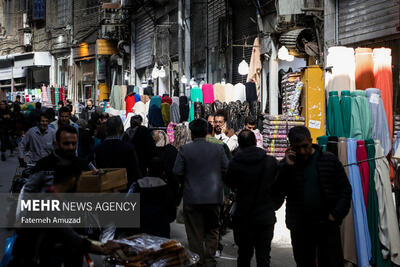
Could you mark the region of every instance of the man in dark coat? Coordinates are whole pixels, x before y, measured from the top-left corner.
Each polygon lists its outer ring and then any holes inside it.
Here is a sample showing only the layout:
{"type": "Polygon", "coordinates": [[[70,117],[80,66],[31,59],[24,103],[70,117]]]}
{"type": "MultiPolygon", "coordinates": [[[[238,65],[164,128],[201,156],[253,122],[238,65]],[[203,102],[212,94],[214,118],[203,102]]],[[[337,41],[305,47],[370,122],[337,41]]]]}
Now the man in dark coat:
{"type": "Polygon", "coordinates": [[[128,188],[132,182],[142,177],[142,174],[140,169],[138,160],[133,145],[126,143],[121,140],[121,136],[123,133],[123,124],[119,116],[115,116],[108,119],[106,123],[106,137],[102,144],[96,147],[94,151],[93,160],[97,168],[126,168],[127,172],[128,182],[128,188]]]}
{"type": "Polygon", "coordinates": [[[96,109],[97,108],[93,105],[93,101],[92,99],[88,99],[86,103],[87,105],[83,110],[80,116],[80,118],[85,119],[83,120],[89,121],[94,113],[95,113],[96,109]]]}
{"type": "Polygon", "coordinates": [[[242,130],[238,136],[239,148],[229,165],[225,181],[227,186],[231,188],[236,194],[237,205],[233,217],[234,240],[238,247],[238,266],[250,266],[252,257],[255,249],[256,254],[257,266],[270,266],[270,253],[275,221],[275,210],[277,207],[274,203],[272,197],[271,187],[275,180],[278,170],[278,164],[275,158],[266,155],[264,150],[256,147],[256,138],[253,132],[249,130],[242,130]]]}
{"type": "Polygon", "coordinates": [[[316,266],[317,261],[319,266],[344,266],[340,232],[340,224],[349,211],[352,195],[352,190],[343,166],[336,156],[329,152],[325,152],[317,145],[313,145],[311,135],[308,129],[302,125],[290,129],[288,136],[290,143],[290,147],[286,152],[285,158],[280,164],[280,173],[273,192],[280,196],[282,201],[286,196],[286,224],[291,233],[292,244],[294,256],[297,266],[316,266]]]}

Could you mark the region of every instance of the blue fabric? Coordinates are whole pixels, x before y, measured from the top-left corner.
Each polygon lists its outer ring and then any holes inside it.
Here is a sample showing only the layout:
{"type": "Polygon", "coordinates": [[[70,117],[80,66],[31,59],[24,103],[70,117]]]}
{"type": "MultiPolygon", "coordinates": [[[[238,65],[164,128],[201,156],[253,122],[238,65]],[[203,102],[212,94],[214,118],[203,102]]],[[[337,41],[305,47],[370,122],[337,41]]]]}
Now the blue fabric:
{"type": "Polygon", "coordinates": [[[395,147],[394,151],[397,151],[397,149],[400,143],[400,131],[398,131],[397,134],[397,139],[395,143],[395,147]]]}
{"type": "Polygon", "coordinates": [[[161,102],[162,100],[160,96],[153,96],[150,101],[150,106],[149,106],[150,108],[154,106],[157,106],[155,107],[161,108],[161,102]]]}
{"type": "Polygon", "coordinates": [[[141,101],[141,96],[137,93],[133,96],[135,97],[135,101],[136,103],[141,101]]]}
{"type": "Polygon", "coordinates": [[[162,116],[161,109],[155,105],[154,105],[149,108],[148,119],[149,117],[149,125],[153,126],[154,127],[164,127],[164,122],[162,116]]]}
{"type": "MultiPolygon", "coordinates": [[[[360,171],[359,166],[356,164],[348,166],[349,178],[352,188],[353,211],[354,219],[354,227],[356,243],[358,263],[358,267],[368,267],[370,266],[369,262],[372,256],[371,253],[371,243],[369,231],[366,211],[364,202],[360,171]]],[[[357,140],[353,138],[347,139],[348,153],[348,164],[352,164],[357,162],[356,156],[357,140]]]]}

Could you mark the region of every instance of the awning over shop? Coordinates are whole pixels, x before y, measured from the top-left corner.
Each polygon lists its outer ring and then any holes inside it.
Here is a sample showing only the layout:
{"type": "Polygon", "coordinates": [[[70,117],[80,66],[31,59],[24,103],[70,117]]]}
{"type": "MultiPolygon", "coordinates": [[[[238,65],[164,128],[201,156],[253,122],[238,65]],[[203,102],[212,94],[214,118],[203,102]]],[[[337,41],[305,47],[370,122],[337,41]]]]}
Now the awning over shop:
{"type": "Polygon", "coordinates": [[[30,53],[25,53],[14,57],[14,67],[19,68],[29,67],[38,66],[51,66],[51,54],[48,52],[34,52],[30,53]]]}

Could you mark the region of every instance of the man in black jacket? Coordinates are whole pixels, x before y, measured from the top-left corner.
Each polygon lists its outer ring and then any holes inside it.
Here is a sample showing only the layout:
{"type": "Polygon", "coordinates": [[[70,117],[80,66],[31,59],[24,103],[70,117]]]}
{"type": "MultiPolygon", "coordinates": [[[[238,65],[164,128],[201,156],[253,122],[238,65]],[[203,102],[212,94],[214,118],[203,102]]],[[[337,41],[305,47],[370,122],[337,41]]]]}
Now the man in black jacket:
{"type": "Polygon", "coordinates": [[[256,147],[256,138],[253,132],[249,130],[242,130],[238,137],[239,149],[230,163],[226,177],[225,182],[232,190],[236,192],[237,205],[233,217],[234,240],[238,247],[238,267],[250,266],[254,251],[256,252],[256,256],[257,266],[270,266],[270,258],[271,242],[273,237],[274,225],[276,221],[275,214],[275,210],[276,206],[273,201],[271,191],[271,187],[275,180],[278,170],[278,163],[273,157],[267,156],[264,150],[256,147]]]}
{"type": "Polygon", "coordinates": [[[83,120],[89,121],[92,117],[96,110],[96,108],[93,104],[93,100],[92,99],[88,99],[86,103],[87,105],[83,110],[80,116],[80,118],[85,119],[83,120]]]}
{"type": "Polygon", "coordinates": [[[319,266],[344,266],[339,226],[349,210],[352,194],[352,190],[343,166],[334,154],[324,151],[317,145],[313,145],[309,130],[302,125],[291,129],[288,135],[290,147],[286,152],[285,158],[280,165],[280,173],[273,192],[280,195],[282,199],[286,196],[286,223],[291,232],[291,236],[294,256],[297,266],[316,266],[317,261],[319,266]]]}

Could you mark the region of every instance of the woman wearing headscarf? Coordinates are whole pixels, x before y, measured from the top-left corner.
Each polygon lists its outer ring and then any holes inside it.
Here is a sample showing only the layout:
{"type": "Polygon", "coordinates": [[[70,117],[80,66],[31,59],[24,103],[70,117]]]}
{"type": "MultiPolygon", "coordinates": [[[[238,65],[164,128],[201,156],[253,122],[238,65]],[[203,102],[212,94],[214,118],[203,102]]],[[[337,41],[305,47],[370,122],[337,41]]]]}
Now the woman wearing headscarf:
{"type": "MultiPolygon", "coordinates": [[[[155,151],[156,156],[162,160],[164,166],[165,174],[164,176],[168,185],[169,185],[174,193],[175,199],[174,198],[175,207],[178,207],[181,197],[180,189],[180,185],[178,180],[173,173],[172,169],[173,169],[178,152],[178,151],[174,146],[170,144],[169,139],[165,131],[157,130],[153,132],[153,138],[156,146],[155,151]]],[[[171,218],[172,222],[176,218],[171,218]]]]}

